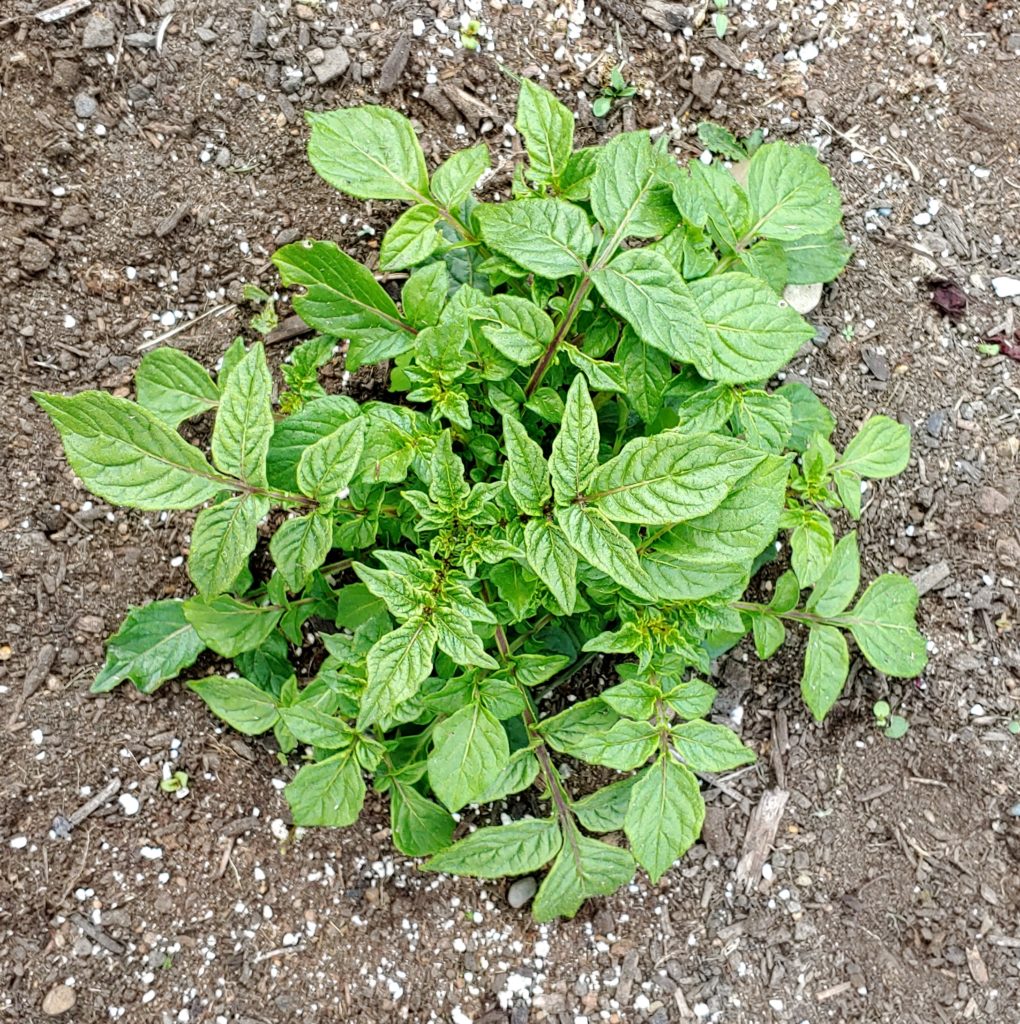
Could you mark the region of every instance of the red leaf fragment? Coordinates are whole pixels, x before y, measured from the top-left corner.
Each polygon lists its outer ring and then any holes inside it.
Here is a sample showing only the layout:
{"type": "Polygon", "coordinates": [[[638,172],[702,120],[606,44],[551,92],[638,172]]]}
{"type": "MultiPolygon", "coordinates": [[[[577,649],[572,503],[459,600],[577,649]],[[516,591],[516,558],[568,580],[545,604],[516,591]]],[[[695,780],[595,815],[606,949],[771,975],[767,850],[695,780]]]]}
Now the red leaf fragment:
{"type": "Polygon", "coordinates": [[[966,294],[958,284],[949,279],[937,279],[930,282],[934,290],[932,296],[931,301],[942,314],[954,320],[962,316],[966,308],[968,299],[966,294]]]}

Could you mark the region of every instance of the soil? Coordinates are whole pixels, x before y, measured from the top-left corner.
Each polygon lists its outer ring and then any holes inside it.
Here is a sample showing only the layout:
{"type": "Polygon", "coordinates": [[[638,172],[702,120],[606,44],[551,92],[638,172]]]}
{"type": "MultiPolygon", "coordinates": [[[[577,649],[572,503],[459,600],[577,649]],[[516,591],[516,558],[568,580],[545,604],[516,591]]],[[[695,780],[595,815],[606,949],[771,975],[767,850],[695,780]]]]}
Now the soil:
{"type": "Polygon", "coordinates": [[[705,13],[662,2],[515,0],[291,3],[151,0],[103,2],[51,24],[35,19],[36,0],[0,0],[0,235],[5,385],[0,536],[0,1010],[6,1020],[205,1022],[455,1022],[883,1022],[1020,1021],[1020,755],[1010,725],[1020,719],[1018,474],[1020,366],[987,339],[1014,336],[1018,300],[998,297],[991,280],[1020,272],[1020,194],[1015,100],[1020,91],[1020,24],[1009,4],[776,2],[735,5],[722,43],[705,13]],[[858,661],[845,697],[822,727],[813,724],[796,694],[796,651],[762,667],[743,649],[721,666],[722,706],[760,753],[758,765],[707,787],[710,814],[704,840],[656,887],[643,877],[613,898],[588,903],[574,921],[539,927],[507,902],[507,885],[431,877],[391,851],[384,806],[372,797],[354,829],[287,836],[282,767],[271,747],[226,733],[175,683],[148,699],[124,688],[99,699],[86,694],[106,637],[134,604],[189,592],[184,566],[190,517],[123,512],[92,499],[74,479],[30,391],[107,388],[126,395],[143,346],[176,325],[172,343],[211,365],[251,315],[240,304],[243,281],[275,287],[268,256],[278,244],[306,235],[330,238],[368,258],[394,210],[349,202],[316,178],[304,160],[301,110],[383,100],[413,117],[431,160],[482,137],[505,174],[513,157],[514,82],[499,67],[536,77],[581,106],[580,131],[588,139],[634,125],[667,130],[681,155],[696,156],[699,119],[817,145],[843,193],[856,258],[813,315],[819,336],[792,366],[838,413],[841,443],[870,412],[893,414],[914,428],[914,455],[906,474],[869,490],[860,531],[867,575],[893,569],[918,576],[932,663],[918,682],[884,681],[858,661]],[[749,816],[767,787],[790,794],[760,885],[745,893],[734,874],[749,816]],[[639,96],[600,123],[587,107],[621,56],[639,96]],[[911,722],[903,740],[886,740],[870,713],[883,697],[911,722]],[[952,280],[969,300],[956,321],[932,304],[934,280],[952,280]],[[460,48],[455,35],[462,13],[483,23],[477,52],[460,48]],[[165,764],[191,776],[183,799],[159,790],[165,764]],[[85,817],[75,813],[112,783],[120,788],[85,817]]]}

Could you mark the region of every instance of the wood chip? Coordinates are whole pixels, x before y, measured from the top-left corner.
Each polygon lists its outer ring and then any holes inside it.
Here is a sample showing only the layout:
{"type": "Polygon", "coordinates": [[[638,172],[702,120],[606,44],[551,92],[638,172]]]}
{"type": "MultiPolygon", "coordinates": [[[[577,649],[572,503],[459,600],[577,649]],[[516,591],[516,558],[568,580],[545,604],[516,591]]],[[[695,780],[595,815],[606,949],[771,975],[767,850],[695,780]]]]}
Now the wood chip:
{"type": "Polygon", "coordinates": [[[752,813],[745,836],[742,853],[736,869],[736,880],[749,891],[757,888],[762,876],[761,872],[773,843],[789,796],[788,790],[771,789],[764,792],[759,803],[752,813]]]}
{"type": "Polygon", "coordinates": [[[817,993],[815,998],[820,1003],[840,995],[850,990],[852,986],[848,980],[838,984],[817,993]]]}
{"type": "Polygon", "coordinates": [[[120,777],[114,777],[106,786],[70,815],[69,820],[71,826],[75,827],[104,805],[118,793],[121,787],[121,781],[120,777]]]}
{"type": "Polygon", "coordinates": [[[103,930],[94,925],[87,917],[75,911],[69,917],[69,921],[85,935],[114,955],[123,955],[126,951],[126,947],[106,934],[103,930]]]}
{"type": "Polygon", "coordinates": [[[939,587],[951,577],[951,569],[947,561],[943,560],[926,567],[913,574],[911,578],[918,592],[918,596],[922,596],[930,591],[939,587]]]}
{"type": "Polygon", "coordinates": [[[986,985],[989,980],[989,976],[987,968],[977,947],[966,949],[966,956],[969,969],[974,981],[980,985],[986,985]]]}
{"type": "Polygon", "coordinates": [[[64,0],[62,2],[38,12],[35,15],[36,19],[43,23],[50,24],[61,21],[91,6],[91,0],[64,0]]]}
{"type": "Polygon", "coordinates": [[[380,95],[385,95],[394,89],[404,72],[411,52],[411,36],[405,32],[400,35],[382,66],[379,76],[377,88],[380,95]]]}
{"type": "Polygon", "coordinates": [[[187,200],[179,204],[177,208],[161,220],[154,230],[155,237],[161,238],[171,233],[191,211],[192,207],[192,200],[187,200]]]}

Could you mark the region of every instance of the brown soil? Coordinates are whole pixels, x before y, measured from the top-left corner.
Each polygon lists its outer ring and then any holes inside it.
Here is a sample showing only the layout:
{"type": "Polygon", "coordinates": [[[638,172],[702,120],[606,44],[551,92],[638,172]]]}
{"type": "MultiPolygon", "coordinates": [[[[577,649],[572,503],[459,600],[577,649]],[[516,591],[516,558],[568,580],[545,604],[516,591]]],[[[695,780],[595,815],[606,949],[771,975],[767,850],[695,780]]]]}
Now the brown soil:
{"type": "MultiPolygon", "coordinates": [[[[28,0],[0,0],[0,233],[5,389],[0,530],[0,1014],[31,1023],[74,1000],[63,1018],[77,1022],[524,1021],[913,1022],[1020,1021],[1018,741],[1008,728],[1018,717],[1018,363],[979,347],[989,335],[1012,334],[1017,302],[996,297],[990,279],[1020,270],[1020,177],[1015,109],[1020,85],[1020,25],[1006,4],[875,3],[734,8],[723,46],[707,21],[668,40],[652,22],[681,4],[492,0],[469,4],[492,34],[493,49],[468,54],[435,28],[438,13],[453,32],[466,5],[448,0],[361,3],[104,2],[56,24],[39,23],[28,0]],[[858,663],[846,696],[823,727],[813,725],[798,698],[793,657],[763,667],[741,652],[722,667],[723,702],[743,709],[743,736],[760,750],[759,765],[706,792],[712,809],[704,841],[655,888],[642,878],[612,899],[589,903],[574,921],[541,928],[507,905],[505,885],[433,878],[391,851],[383,805],[371,799],[357,827],[284,840],[283,768],[271,748],[224,732],[176,683],[147,699],[124,689],[97,700],[86,693],[107,636],[132,604],[189,591],[182,565],[190,518],[113,511],[78,487],[30,390],[128,389],[144,341],[166,329],[159,316],[177,310],[182,320],[238,299],[242,281],[275,287],[268,256],[281,241],[313,234],[367,257],[393,212],[347,202],[314,176],[304,160],[300,110],[377,100],[388,57],[406,32],[411,59],[385,100],[413,116],[432,160],[478,136],[509,166],[514,85],[496,64],[593,97],[622,50],[641,95],[604,124],[578,119],[589,137],[630,124],[667,127],[684,154],[698,153],[692,127],[706,114],[731,126],[818,144],[841,189],[857,257],[812,316],[823,331],[794,366],[838,412],[842,442],[868,413],[881,410],[913,425],[916,452],[907,473],[870,491],[860,532],[867,573],[895,569],[938,582],[921,600],[921,625],[932,643],[932,664],[918,683],[887,683],[858,663]],[[749,813],[767,786],[791,792],[764,882],[753,894],[737,889],[733,874],[749,813]],[[930,303],[933,278],[954,279],[969,295],[967,313],[954,324],[930,303]],[[869,716],[877,698],[888,698],[912,723],[904,740],[886,741],[869,716]],[[310,61],[342,39],[352,62],[343,76],[320,86],[310,61]],[[113,779],[139,804],[114,798],[60,839],[72,814],[113,779]],[[158,789],[164,762],[188,770],[192,790],[181,800],[158,789]],[[103,27],[93,16],[109,17],[112,46],[82,48],[103,27]],[[172,15],[159,51],[149,45],[165,14],[172,15]]],[[[249,314],[235,307],[179,333],[172,343],[212,364],[249,314]]]]}

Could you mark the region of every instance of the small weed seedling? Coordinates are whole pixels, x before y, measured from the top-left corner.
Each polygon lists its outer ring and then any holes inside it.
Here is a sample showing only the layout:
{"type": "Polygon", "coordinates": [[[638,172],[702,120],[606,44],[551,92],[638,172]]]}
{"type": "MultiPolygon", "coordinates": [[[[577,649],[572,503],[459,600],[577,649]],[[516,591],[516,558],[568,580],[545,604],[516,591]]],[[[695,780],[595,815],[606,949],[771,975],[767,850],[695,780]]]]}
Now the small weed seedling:
{"type": "MultiPolygon", "coordinates": [[[[744,186],[717,162],[682,167],[644,131],[620,134],[603,146],[574,148],[574,115],[548,92],[523,81],[516,122],[529,156],[502,202],[476,200],[473,189],[490,164],[484,143],[455,153],[430,173],[411,122],[394,110],[368,106],[309,115],[311,163],[325,180],[355,198],[405,203],[377,251],[380,272],[408,272],[397,294],[330,240],[284,245],[273,259],[313,337],[291,352],[277,399],[263,344],[231,343],[215,376],[174,347],[148,352],[135,375],[136,402],[98,391],[36,397],[61,435],[69,464],[92,493],[111,503],[143,510],[196,510],[187,565],[195,594],[130,610],[91,689],[102,694],[128,679],[145,694],[191,668],[206,649],[234,665],[222,675],[189,674],[188,684],[227,725],[249,736],[272,732],[281,754],[300,763],[285,792],[295,826],[347,826],[358,818],[369,784],[388,801],[394,845],[432,870],[488,878],[547,871],[532,904],[536,920],[574,915],[584,900],[628,884],[639,864],[656,882],[698,838],[706,812],[697,773],[729,771],[756,756],[727,725],[712,722],[712,662],[750,633],[760,658],[772,656],[793,628],[806,639],[800,693],[818,721],[842,694],[849,667],[848,633],[868,663],[889,676],[914,677],[925,667],[926,646],[913,621],[918,594],[909,579],[882,574],[862,590],[855,532],[836,539],[831,512],[860,517],[862,479],[894,476],[908,463],[909,429],[881,414],[868,419],[841,450],[833,443],[834,417],[804,384],[769,385],[814,331],[781,297],[785,285],[832,281],[846,263],[839,194],[812,149],[779,143],[743,146],[744,186]],[[389,366],[390,395],[362,402],[323,390],[316,372],[344,344],[348,371],[371,363],[389,366]],[[462,809],[513,795],[534,814],[454,836],[462,809]],[[595,652],[611,655],[618,681],[571,704],[564,684],[595,652]],[[758,569],[774,557],[781,535],[791,558],[766,604],[745,595],[758,569]],[[617,772],[608,784],[584,794],[567,781],[571,760],[617,772]],[[189,442],[177,428],[198,416],[212,424],[208,451],[189,442]]],[[[251,292],[270,324],[270,297],[251,292]]]]}
{"type": "Polygon", "coordinates": [[[623,64],[613,67],[608,85],[603,87],[599,95],[592,103],[592,113],[597,117],[602,118],[606,117],[616,102],[633,97],[636,93],[636,87],[628,85],[622,73],[623,64]]]}
{"type": "Polygon", "coordinates": [[[712,23],[715,34],[718,39],[722,39],[725,35],[729,27],[729,18],[725,11],[728,4],[728,0],[712,0],[716,9],[712,16],[712,23]]]}
{"type": "Polygon", "coordinates": [[[886,737],[892,739],[898,739],[905,735],[909,728],[909,723],[907,719],[897,714],[893,714],[889,703],[883,699],[873,704],[873,712],[877,726],[882,729],[886,737]]]}

